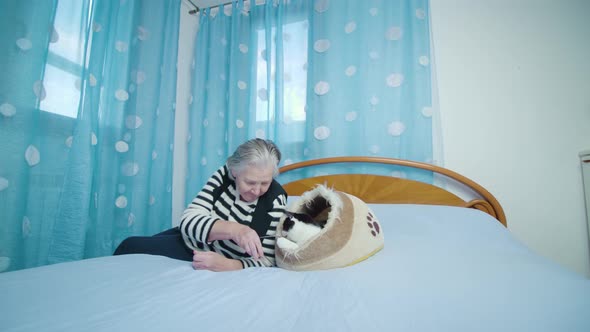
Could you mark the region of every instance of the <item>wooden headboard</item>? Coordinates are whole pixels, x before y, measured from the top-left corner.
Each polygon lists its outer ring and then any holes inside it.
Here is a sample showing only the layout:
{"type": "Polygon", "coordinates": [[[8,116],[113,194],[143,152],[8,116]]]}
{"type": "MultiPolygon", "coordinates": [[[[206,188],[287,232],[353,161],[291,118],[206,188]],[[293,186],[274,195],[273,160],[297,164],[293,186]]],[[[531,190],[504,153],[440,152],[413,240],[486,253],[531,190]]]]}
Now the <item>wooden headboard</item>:
{"type": "Polygon", "coordinates": [[[346,174],[328,175],[306,178],[282,184],[289,195],[298,196],[320,184],[324,184],[336,190],[345,192],[355,196],[368,203],[426,204],[455,206],[478,209],[491,215],[506,227],[508,224],[502,207],[495,197],[479,184],[459,174],[448,169],[430,164],[406,160],[378,157],[352,157],[336,157],[311,160],[295,163],[281,167],[279,172],[282,174],[293,170],[320,165],[338,163],[366,163],[394,165],[431,171],[451,179],[472,191],[480,197],[466,201],[453,193],[438,186],[413,180],[389,176],[366,174],[346,174]]]}

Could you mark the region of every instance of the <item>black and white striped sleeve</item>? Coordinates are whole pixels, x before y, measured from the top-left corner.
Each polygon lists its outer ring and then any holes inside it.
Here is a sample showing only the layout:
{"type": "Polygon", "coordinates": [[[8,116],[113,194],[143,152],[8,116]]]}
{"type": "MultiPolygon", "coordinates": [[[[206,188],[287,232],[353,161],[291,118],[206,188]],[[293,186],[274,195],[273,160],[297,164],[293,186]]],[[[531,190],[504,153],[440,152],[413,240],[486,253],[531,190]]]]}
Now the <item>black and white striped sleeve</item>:
{"type": "Polygon", "coordinates": [[[188,206],[183,213],[179,227],[184,240],[187,246],[197,249],[200,247],[199,243],[206,243],[210,232],[214,224],[219,218],[214,217],[212,213],[215,201],[214,203],[213,192],[222,185],[224,173],[226,170],[224,165],[214,173],[208,180],[206,184],[188,206]]]}

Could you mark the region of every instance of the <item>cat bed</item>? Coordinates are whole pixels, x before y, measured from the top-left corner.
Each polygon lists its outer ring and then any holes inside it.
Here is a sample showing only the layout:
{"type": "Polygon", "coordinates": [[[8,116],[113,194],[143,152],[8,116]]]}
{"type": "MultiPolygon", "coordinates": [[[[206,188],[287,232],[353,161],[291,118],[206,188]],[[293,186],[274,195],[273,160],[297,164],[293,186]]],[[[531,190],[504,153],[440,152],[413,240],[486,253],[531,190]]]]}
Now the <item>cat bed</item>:
{"type": "MultiPolygon", "coordinates": [[[[275,257],[277,266],[285,269],[298,271],[309,270],[320,270],[338,268],[353,265],[370,257],[383,248],[384,240],[382,229],[377,218],[365,202],[354,196],[343,192],[332,190],[322,184],[302,194],[299,199],[289,204],[286,209],[291,212],[304,213],[316,220],[325,221],[325,226],[320,232],[301,243],[295,248],[282,245],[279,237],[275,250],[275,257]]],[[[280,238],[283,234],[283,224],[287,216],[283,216],[276,228],[280,238]]]]}

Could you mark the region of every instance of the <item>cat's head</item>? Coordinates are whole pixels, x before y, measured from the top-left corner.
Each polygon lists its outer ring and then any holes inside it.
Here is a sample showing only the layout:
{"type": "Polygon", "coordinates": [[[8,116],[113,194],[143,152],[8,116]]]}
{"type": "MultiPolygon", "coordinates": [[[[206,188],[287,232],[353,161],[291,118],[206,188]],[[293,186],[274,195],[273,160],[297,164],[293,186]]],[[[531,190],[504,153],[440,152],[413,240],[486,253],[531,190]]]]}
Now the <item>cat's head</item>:
{"type": "Polygon", "coordinates": [[[317,221],[307,214],[287,211],[285,213],[286,217],[283,223],[282,230],[282,235],[297,243],[303,241],[320,232],[324,227],[327,221],[317,221]]]}
{"type": "Polygon", "coordinates": [[[315,221],[312,217],[307,214],[287,211],[285,211],[286,218],[283,224],[283,231],[289,231],[293,227],[296,222],[301,222],[306,224],[310,224],[322,228],[325,226],[325,222],[319,222],[315,221]]]}

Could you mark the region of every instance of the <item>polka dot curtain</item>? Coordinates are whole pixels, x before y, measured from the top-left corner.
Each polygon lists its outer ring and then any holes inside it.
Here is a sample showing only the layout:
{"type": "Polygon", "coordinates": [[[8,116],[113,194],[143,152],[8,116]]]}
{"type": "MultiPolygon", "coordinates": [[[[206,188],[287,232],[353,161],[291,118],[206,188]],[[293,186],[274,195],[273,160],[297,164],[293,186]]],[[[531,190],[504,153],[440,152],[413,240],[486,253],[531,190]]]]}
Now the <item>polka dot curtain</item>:
{"type": "Polygon", "coordinates": [[[3,50],[0,54],[0,190],[0,271],[7,271],[66,261],[112,254],[117,245],[127,236],[153,234],[170,226],[171,210],[172,163],[176,86],[176,66],[180,8],[180,0],[108,1],[10,1],[0,1],[0,40],[3,50]]]}
{"type": "MultiPolygon", "coordinates": [[[[250,2],[236,1],[231,5],[206,10],[201,13],[196,43],[190,115],[188,173],[186,198],[190,200],[210,175],[241,142],[253,137],[274,139],[284,153],[281,165],[315,158],[353,155],[393,157],[433,163],[434,117],[429,18],[428,0],[366,0],[290,0],[286,1],[270,1],[254,6],[250,2]]],[[[399,169],[382,170],[387,174],[415,177],[399,169]]],[[[330,166],[330,171],[348,171],[346,165],[330,166]]],[[[319,174],[328,170],[317,169],[307,176],[319,174]]],[[[430,175],[417,175],[428,182],[430,175]]]]}

